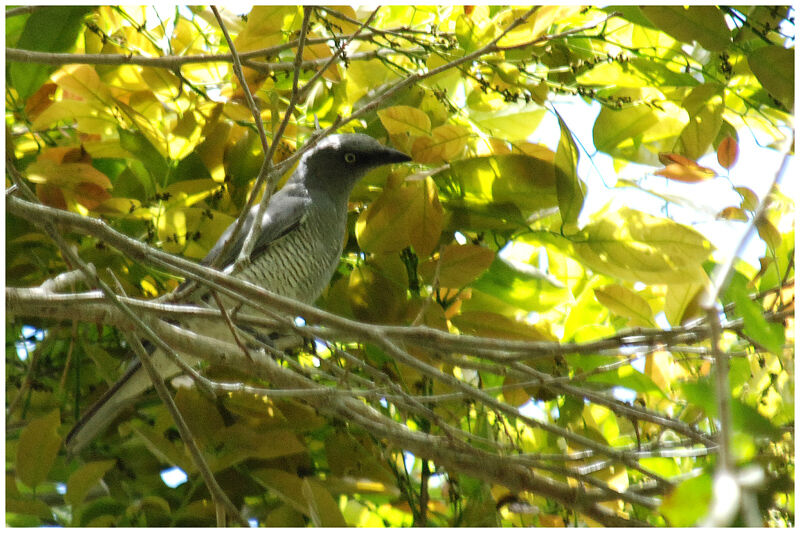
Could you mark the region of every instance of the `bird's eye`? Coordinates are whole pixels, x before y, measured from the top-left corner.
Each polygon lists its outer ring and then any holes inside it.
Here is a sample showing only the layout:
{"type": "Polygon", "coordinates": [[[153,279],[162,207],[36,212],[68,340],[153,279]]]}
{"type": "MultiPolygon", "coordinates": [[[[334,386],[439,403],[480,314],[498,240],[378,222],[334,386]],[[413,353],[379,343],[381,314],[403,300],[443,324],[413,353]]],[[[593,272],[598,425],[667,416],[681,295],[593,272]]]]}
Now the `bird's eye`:
{"type": "Polygon", "coordinates": [[[354,163],[356,160],[356,155],[353,153],[346,153],[344,156],[344,160],[348,163],[354,163]]]}

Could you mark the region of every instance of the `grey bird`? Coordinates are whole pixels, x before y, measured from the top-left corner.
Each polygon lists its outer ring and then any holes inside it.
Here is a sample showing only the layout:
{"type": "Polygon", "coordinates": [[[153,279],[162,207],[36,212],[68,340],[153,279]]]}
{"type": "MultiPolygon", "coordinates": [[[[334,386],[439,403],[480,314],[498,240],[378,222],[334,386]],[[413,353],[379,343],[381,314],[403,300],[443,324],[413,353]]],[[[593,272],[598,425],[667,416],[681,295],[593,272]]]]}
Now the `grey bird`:
{"type": "MultiPolygon", "coordinates": [[[[255,224],[258,206],[254,206],[247,215],[240,236],[224,256],[218,259],[234,226],[228,228],[203,260],[204,265],[215,261],[227,272],[241,250],[246,236],[251,231],[259,231],[249,266],[234,275],[280,295],[311,304],[318,298],[329,282],[339,262],[345,237],[349,196],[354,185],[371,169],[388,164],[407,162],[412,158],[402,152],[383,146],[371,137],[361,134],[339,134],[326,137],[300,159],[297,169],[283,187],[271,197],[261,220],[255,224]]],[[[67,436],[66,447],[72,454],[80,451],[114,420],[121,410],[129,405],[151,386],[149,378],[137,359],[126,372],[82,417],[67,436]]],[[[210,328],[207,320],[203,323],[187,321],[184,326],[205,335],[232,340],[228,327],[218,321],[210,328]]],[[[180,370],[159,349],[152,354],[152,360],[163,377],[175,376],[180,370]]],[[[193,302],[209,300],[200,289],[193,296],[193,302]]]]}

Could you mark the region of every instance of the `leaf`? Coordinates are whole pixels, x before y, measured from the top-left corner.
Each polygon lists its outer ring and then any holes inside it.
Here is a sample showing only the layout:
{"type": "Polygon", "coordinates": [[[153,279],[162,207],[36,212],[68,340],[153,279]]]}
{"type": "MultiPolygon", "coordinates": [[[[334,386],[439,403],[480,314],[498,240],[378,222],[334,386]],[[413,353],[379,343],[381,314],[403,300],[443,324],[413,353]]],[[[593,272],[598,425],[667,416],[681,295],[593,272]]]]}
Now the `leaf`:
{"type": "Polygon", "coordinates": [[[658,510],[667,519],[669,527],[687,527],[696,525],[699,520],[707,514],[712,495],[712,482],[710,473],[702,473],[701,475],[683,481],[669,493],[665,497],[658,510]]]}
{"type": "Polygon", "coordinates": [[[740,194],[742,198],[741,207],[746,210],[751,211],[755,211],[759,203],[759,199],[757,195],[750,189],[746,187],[736,187],[735,190],[740,194]]]}
{"type": "Polygon", "coordinates": [[[443,227],[444,213],[438,197],[438,191],[432,179],[429,177],[417,187],[417,193],[407,215],[411,218],[412,222],[409,228],[409,235],[411,243],[419,257],[426,258],[433,252],[439,241],[443,227]]]}
{"type": "Polygon", "coordinates": [[[718,213],[715,218],[725,220],[734,220],[745,221],[749,220],[749,219],[745,211],[738,207],[730,206],[725,208],[718,213]]]}
{"type": "MultiPolygon", "coordinates": [[[[523,45],[534,41],[543,35],[555,23],[567,18],[579,10],[579,6],[540,6],[527,20],[503,36],[496,44],[500,47],[511,47],[523,45]]],[[[494,21],[501,27],[508,26],[526,13],[528,9],[516,9],[502,12],[503,19],[494,21]]]]}
{"type": "Polygon", "coordinates": [[[769,322],[765,319],[762,306],[751,299],[744,280],[744,276],[735,276],[731,281],[726,294],[736,304],[736,312],[744,321],[743,333],[778,356],[783,356],[783,346],[786,341],[784,328],[781,323],[769,322]]]}
{"type": "Polygon", "coordinates": [[[470,120],[491,135],[508,139],[525,139],[535,132],[546,113],[546,109],[536,104],[506,104],[500,108],[487,111],[474,111],[469,114],[470,120]]]}
{"type": "MultiPolygon", "coordinates": [[[[297,16],[299,9],[295,6],[255,6],[248,15],[246,24],[234,41],[234,45],[239,52],[260,49],[275,45],[281,42],[283,35],[283,28],[293,18],[297,16]]],[[[230,27],[230,21],[226,21],[230,31],[236,31],[230,27]]]]}
{"type": "Polygon", "coordinates": [[[331,495],[324,487],[317,483],[313,483],[309,478],[304,478],[302,482],[302,493],[306,500],[308,507],[308,511],[312,524],[317,527],[346,527],[347,525],[336,502],[331,495]]]}
{"type": "Polygon", "coordinates": [[[612,156],[643,164],[656,164],[658,152],[670,151],[689,120],[686,110],[667,100],[661,92],[651,87],[645,87],[637,89],[620,89],[613,94],[619,98],[630,98],[635,104],[619,110],[603,107],[598,115],[593,128],[593,140],[596,148],[612,156]],[[645,105],[644,102],[657,103],[657,106],[645,105]]]}
{"type": "Polygon", "coordinates": [[[717,160],[722,167],[729,169],[735,164],[738,158],[739,151],[738,144],[734,138],[728,135],[719,145],[717,151],[717,160]]]}
{"type": "Polygon", "coordinates": [[[17,447],[16,466],[17,478],[32,489],[47,479],[48,474],[53,466],[59,451],[62,439],[57,432],[61,424],[59,410],[55,409],[47,414],[32,420],[22,429],[17,447]]]}
{"type": "Polygon", "coordinates": [[[489,269],[469,286],[473,289],[472,298],[462,303],[462,309],[481,311],[489,309],[510,316],[515,316],[521,311],[529,312],[547,310],[562,302],[568,293],[566,288],[557,284],[556,280],[528,264],[505,259],[501,256],[496,256],[489,269]]]}
{"type": "Polygon", "coordinates": [[[443,225],[443,210],[438,198],[438,192],[432,179],[428,177],[422,182],[406,182],[404,186],[388,186],[378,198],[360,215],[356,225],[356,235],[360,247],[365,251],[375,253],[397,252],[412,244],[419,257],[427,257],[437,246],[443,225]]]}
{"type": "Polygon", "coordinates": [[[96,107],[111,107],[115,101],[108,86],[102,81],[93,67],[86,65],[66,65],[52,76],[53,82],[72,96],[71,100],[82,100],[96,107]]]}
{"type": "Polygon", "coordinates": [[[654,172],[654,175],[662,176],[672,180],[687,183],[698,183],[715,177],[713,170],[707,169],[698,165],[689,166],[673,163],[654,172]]]}
{"type": "Polygon", "coordinates": [[[113,187],[107,176],[86,163],[65,163],[59,164],[47,159],[41,159],[28,165],[28,179],[34,183],[47,183],[51,185],[73,189],[82,183],[90,183],[104,189],[109,189],[113,187]]]}
{"type": "Polygon", "coordinates": [[[455,158],[461,154],[465,146],[470,134],[465,128],[455,125],[446,124],[433,129],[431,136],[422,136],[417,138],[413,145],[411,153],[415,161],[426,164],[430,164],[449,161],[455,158]]]}
{"type": "Polygon", "coordinates": [[[788,49],[775,45],[768,45],[754,50],[748,54],[747,59],[750,69],[766,91],[779,100],[790,110],[794,108],[794,60],[794,49],[788,49]]]}
{"type": "Polygon", "coordinates": [[[388,133],[392,135],[408,133],[414,136],[423,135],[428,135],[431,131],[431,125],[429,117],[424,112],[409,106],[401,105],[382,109],[377,112],[379,119],[388,133]]]}
{"type": "Polygon", "coordinates": [[[553,340],[552,336],[533,325],[518,321],[497,313],[486,311],[467,311],[455,316],[450,321],[460,330],[462,334],[466,334],[497,338],[525,340],[536,340],[549,341],[553,340]]]}
{"type": "Polygon", "coordinates": [[[309,478],[301,478],[296,475],[275,469],[262,469],[252,472],[252,476],[272,491],[283,501],[290,505],[295,509],[315,521],[315,525],[326,527],[343,527],[347,525],[330,493],[318,482],[309,478]]]}
{"type": "Polygon", "coordinates": [[[147,137],[138,131],[131,131],[121,128],[117,128],[121,146],[136,157],[150,173],[153,180],[160,183],[166,175],[168,171],[168,165],[164,157],[153,145],[147,137]]]}
{"type": "Polygon", "coordinates": [[[662,153],[658,154],[658,158],[666,167],[653,173],[654,174],[678,181],[682,181],[688,183],[692,183],[712,178],[717,174],[708,167],[699,166],[696,162],[681,154],[667,153],[662,153]]]}
{"type": "Polygon", "coordinates": [[[706,276],[701,265],[711,252],[711,245],[705,238],[693,229],[668,219],[658,218],[626,207],[614,213],[602,213],[582,231],[581,242],[574,242],[574,248],[578,259],[596,271],[628,281],[640,281],[650,284],[668,284],[706,281],[706,276]]]}
{"type": "Polygon", "coordinates": [[[723,112],[725,108],[723,97],[724,87],[718,84],[708,83],[696,86],[683,101],[682,106],[690,114],[690,120],[682,132],[679,140],[683,152],[689,159],[697,159],[706,153],[722,127],[723,119],[723,112]]]}
{"type": "Polygon", "coordinates": [[[731,32],[728,28],[721,10],[715,6],[676,6],[640,6],[644,15],[660,29],[679,40],[688,43],[695,41],[699,43],[707,50],[716,52],[726,49],[731,43],[731,32]]]}
{"type": "Polygon", "coordinates": [[[600,288],[594,289],[594,293],[598,301],[605,306],[618,315],[631,319],[631,325],[636,326],[645,326],[654,327],[655,323],[652,310],[646,300],[634,292],[620,285],[616,284],[607,286],[600,288]]]}
{"type": "Polygon", "coordinates": [[[781,234],[778,230],[769,220],[764,217],[760,217],[756,222],[757,231],[762,240],[772,249],[779,247],[782,240],[781,234]]]}
{"type": "Polygon", "coordinates": [[[374,480],[382,483],[386,486],[394,486],[396,482],[394,475],[385,465],[379,457],[379,451],[373,443],[367,442],[363,444],[347,433],[337,430],[325,439],[325,447],[328,464],[332,474],[336,477],[374,480]]]}
{"type": "MultiPolygon", "coordinates": [[[[15,47],[26,50],[57,53],[70,51],[73,47],[83,28],[83,19],[87,13],[93,11],[94,6],[62,6],[55,5],[40,7],[30,14],[18,42],[15,47]]],[[[16,90],[20,98],[24,101],[38,90],[56,68],[51,65],[33,63],[11,62],[8,66],[8,72],[12,85],[16,90]]]]}
{"type": "Polygon", "coordinates": [[[428,283],[432,283],[438,265],[438,282],[441,287],[460,288],[471,282],[491,265],[495,256],[495,252],[483,246],[470,244],[466,245],[450,244],[443,249],[437,260],[431,259],[420,265],[419,272],[428,283]]]}
{"type": "Polygon", "coordinates": [[[665,297],[664,312],[669,323],[674,327],[679,325],[695,315],[698,310],[697,299],[703,286],[697,283],[688,283],[684,284],[670,284],[667,288],[667,292],[665,297]]]}
{"type": "Polygon", "coordinates": [[[406,301],[406,288],[390,280],[370,264],[364,264],[353,270],[349,278],[347,296],[354,316],[361,320],[377,323],[389,323],[397,321],[403,311],[406,301]]]}
{"type": "Polygon", "coordinates": [[[517,154],[507,154],[494,156],[465,159],[451,162],[451,175],[460,185],[465,199],[479,203],[514,204],[522,210],[528,212],[556,206],[558,202],[555,180],[555,168],[553,164],[538,158],[517,154]]]}
{"type": "Polygon", "coordinates": [[[571,133],[559,115],[559,121],[561,136],[554,160],[557,196],[565,233],[573,233],[578,230],[577,221],[584,203],[584,191],[577,174],[579,155],[577,147],[571,133]]]}
{"type": "Polygon", "coordinates": [[[89,491],[116,463],[111,459],[106,461],[95,461],[87,463],[81,466],[70,475],[67,484],[67,491],[64,498],[69,505],[76,506],[80,505],[85,499],[89,491]]]}

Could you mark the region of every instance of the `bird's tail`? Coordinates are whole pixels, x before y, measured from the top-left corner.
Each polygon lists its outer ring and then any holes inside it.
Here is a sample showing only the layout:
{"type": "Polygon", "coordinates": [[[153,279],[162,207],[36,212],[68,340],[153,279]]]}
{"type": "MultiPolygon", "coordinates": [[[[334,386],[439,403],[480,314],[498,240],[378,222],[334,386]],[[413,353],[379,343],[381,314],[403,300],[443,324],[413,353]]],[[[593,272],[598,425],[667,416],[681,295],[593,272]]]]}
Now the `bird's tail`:
{"type": "MultiPolygon", "coordinates": [[[[137,359],[120,379],[94,404],[86,412],[67,435],[65,444],[68,452],[73,454],[78,452],[84,448],[117,417],[122,410],[133,404],[142,393],[152,386],[151,382],[140,361],[137,359]]],[[[151,359],[162,377],[168,378],[178,373],[180,369],[160,350],[156,350],[151,355],[151,359]]]]}

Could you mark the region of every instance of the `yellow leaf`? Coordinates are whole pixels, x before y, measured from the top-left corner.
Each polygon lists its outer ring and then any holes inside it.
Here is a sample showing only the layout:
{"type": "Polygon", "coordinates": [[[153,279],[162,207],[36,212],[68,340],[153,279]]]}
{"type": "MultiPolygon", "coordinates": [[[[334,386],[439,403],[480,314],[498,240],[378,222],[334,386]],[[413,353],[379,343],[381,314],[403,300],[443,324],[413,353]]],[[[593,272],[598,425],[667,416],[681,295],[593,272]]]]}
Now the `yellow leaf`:
{"type": "Polygon", "coordinates": [[[701,264],[711,252],[712,246],[703,236],[693,229],[668,219],[655,217],[629,208],[623,208],[613,213],[602,213],[583,230],[581,242],[574,242],[573,246],[578,259],[593,270],[629,281],[640,281],[651,284],[663,284],[701,282],[708,281],[701,264]]]}
{"type": "Polygon", "coordinates": [[[379,118],[384,127],[389,134],[409,133],[415,136],[420,135],[428,135],[431,130],[431,125],[429,117],[422,111],[412,107],[400,105],[382,109],[377,112],[379,118]]]}
{"type": "Polygon", "coordinates": [[[95,104],[100,104],[104,106],[111,106],[114,102],[110,90],[106,84],[101,81],[95,69],[87,65],[65,65],[51,77],[54,82],[65,91],[87,102],[95,104]]]}
{"type": "Polygon", "coordinates": [[[406,215],[409,219],[409,238],[419,258],[426,258],[433,252],[439,241],[443,227],[444,213],[438,197],[438,191],[432,179],[428,176],[424,183],[416,184],[411,187],[417,191],[410,209],[406,215]]]}
{"type": "Polygon", "coordinates": [[[451,321],[462,333],[497,338],[528,340],[552,340],[552,336],[533,325],[518,321],[499,314],[487,311],[469,311],[453,317],[451,321]]]}
{"type": "Polygon", "coordinates": [[[79,184],[86,183],[93,184],[103,189],[111,189],[112,185],[108,177],[87,163],[65,163],[59,164],[47,159],[41,159],[28,165],[28,178],[31,182],[47,184],[70,189],[75,189],[79,184]]]}
{"type": "Polygon", "coordinates": [[[449,161],[461,154],[465,146],[470,133],[461,126],[446,124],[433,129],[431,136],[423,136],[416,139],[412,148],[412,155],[414,160],[421,163],[430,164],[449,161]]]}
{"type": "Polygon", "coordinates": [[[443,220],[443,210],[438,199],[438,192],[431,178],[427,178],[424,182],[408,182],[403,186],[388,186],[378,198],[360,215],[356,224],[356,235],[360,247],[365,251],[375,253],[397,252],[410,245],[414,245],[415,251],[424,258],[431,253],[438,242],[442,230],[443,220]]]}
{"type": "MultiPolygon", "coordinates": [[[[580,10],[580,6],[541,6],[530,16],[526,22],[516,27],[497,42],[501,48],[519,46],[532,42],[544,35],[553,24],[572,15],[580,10]]],[[[502,14],[502,19],[499,23],[507,27],[526,13],[528,9],[515,9],[502,14]]]]}
{"type": "Polygon", "coordinates": [[[646,300],[634,292],[618,284],[614,284],[599,288],[593,290],[598,301],[617,315],[631,319],[631,325],[638,326],[645,326],[654,327],[655,323],[652,310],[646,300]]]}
{"type": "Polygon", "coordinates": [[[434,274],[439,262],[438,279],[439,285],[443,287],[460,288],[474,280],[490,266],[495,256],[495,252],[488,248],[473,244],[463,245],[452,244],[445,247],[437,260],[431,259],[420,265],[419,272],[427,282],[433,283],[434,274]]]}
{"type": "Polygon", "coordinates": [[[297,6],[255,6],[248,15],[246,25],[233,42],[239,52],[259,49],[275,45],[282,41],[284,24],[291,23],[293,18],[297,16],[299,11],[297,6]]]}
{"type": "Polygon", "coordinates": [[[698,283],[687,283],[685,284],[672,284],[668,286],[665,298],[664,311],[667,319],[672,326],[677,326],[696,315],[698,310],[697,299],[704,286],[698,283]]]}

